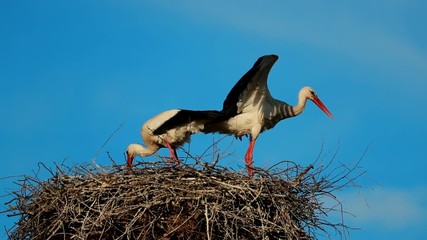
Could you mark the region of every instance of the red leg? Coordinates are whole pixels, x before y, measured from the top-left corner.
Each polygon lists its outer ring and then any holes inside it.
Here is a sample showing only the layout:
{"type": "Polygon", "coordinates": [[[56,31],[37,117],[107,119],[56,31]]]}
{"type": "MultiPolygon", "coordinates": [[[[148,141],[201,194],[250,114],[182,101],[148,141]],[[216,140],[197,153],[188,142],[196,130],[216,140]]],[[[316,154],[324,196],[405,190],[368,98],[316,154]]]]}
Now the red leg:
{"type": "Polygon", "coordinates": [[[165,139],[165,144],[169,150],[170,154],[170,158],[167,162],[168,167],[172,162],[174,158],[174,151],[172,147],[168,141],[166,140],[165,139]]]}
{"type": "Polygon", "coordinates": [[[175,159],[176,159],[176,163],[180,164],[179,163],[179,161],[176,151],[167,140],[165,140],[165,144],[168,148],[170,153],[170,159],[167,163],[168,167],[174,160],[175,159]]]}
{"type": "Polygon", "coordinates": [[[176,159],[175,164],[178,165],[180,164],[180,161],[177,154],[176,149],[173,149],[174,153],[175,161],[176,159]]]}
{"type": "Polygon", "coordinates": [[[251,142],[250,143],[249,146],[245,155],[246,166],[248,173],[250,177],[253,177],[253,153],[255,142],[257,140],[253,139],[249,141],[251,142]]]}

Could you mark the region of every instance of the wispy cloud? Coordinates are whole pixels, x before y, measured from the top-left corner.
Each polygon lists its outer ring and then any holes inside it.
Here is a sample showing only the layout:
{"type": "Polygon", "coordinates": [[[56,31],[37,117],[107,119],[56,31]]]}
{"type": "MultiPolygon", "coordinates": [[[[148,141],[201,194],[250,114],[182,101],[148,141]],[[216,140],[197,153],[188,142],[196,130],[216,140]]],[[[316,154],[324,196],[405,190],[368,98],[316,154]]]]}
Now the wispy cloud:
{"type": "MultiPolygon", "coordinates": [[[[270,39],[286,42],[298,42],[330,50],[336,53],[346,55],[360,62],[386,73],[400,74],[408,80],[404,82],[414,88],[426,83],[423,79],[427,76],[427,53],[423,49],[404,38],[400,32],[396,31],[390,19],[405,17],[399,16],[401,8],[406,7],[404,2],[396,1],[385,1],[381,4],[374,4],[367,2],[362,2],[357,5],[345,4],[325,4],[321,2],[311,2],[310,4],[294,2],[286,4],[280,1],[264,2],[241,2],[237,1],[229,2],[216,1],[209,3],[194,1],[184,1],[174,5],[169,3],[161,6],[192,17],[199,22],[211,24],[221,24],[251,34],[255,37],[266,37],[270,39]],[[397,15],[393,18],[388,15],[397,15]]],[[[402,84],[400,81],[393,84],[402,84]]]]}
{"type": "Polygon", "coordinates": [[[425,224],[427,212],[427,207],[425,204],[427,201],[427,186],[423,187],[409,188],[403,189],[381,188],[366,192],[365,190],[363,194],[357,192],[353,192],[340,195],[337,197],[342,201],[345,210],[355,215],[354,218],[348,217],[345,219],[350,221],[352,225],[372,226],[384,228],[387,230],[393,230],[403,229],[412,225],[418,225],[425,224]]]}

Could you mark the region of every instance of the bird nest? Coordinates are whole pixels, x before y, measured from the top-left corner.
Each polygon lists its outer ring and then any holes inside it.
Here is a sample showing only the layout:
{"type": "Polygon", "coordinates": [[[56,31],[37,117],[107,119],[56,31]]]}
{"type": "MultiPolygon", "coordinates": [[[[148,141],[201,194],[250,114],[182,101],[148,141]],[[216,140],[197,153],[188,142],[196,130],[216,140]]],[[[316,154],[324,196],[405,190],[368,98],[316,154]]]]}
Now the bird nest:
{"type": "Polygon", "coordinates": [[[102,167],[91,165],[69,167],[62,165],[53,170],[45,168],[52,176],[46,180],[41,180],[37,177],[26,176],[18,182],[20,189],[12,193],[13,198],[8,204],[8,216],[18,216],[19,220],[8,232],[9,239],[317,239],[319,233],[329,235],[330,229],[341,234],[348,229],[343,222],[333,223],[327,220],[326,216],[332,211],[343,212],[338,199],[334,207],[328,207],[324,204],[325,198],[335,199],[333,192],[349,185],[355,179],[348,176],[355,170],[341,165],[326,174],[327,165],[302,167],[291,162],[282,162],[267,170],[255,169],[255,178],[249,178],[243,171],[236,171],[215,165],[197,163],[168,167],[162,161],[153,163],[140,163],[130,172],[126,172],[122,166],[102,167]]]}

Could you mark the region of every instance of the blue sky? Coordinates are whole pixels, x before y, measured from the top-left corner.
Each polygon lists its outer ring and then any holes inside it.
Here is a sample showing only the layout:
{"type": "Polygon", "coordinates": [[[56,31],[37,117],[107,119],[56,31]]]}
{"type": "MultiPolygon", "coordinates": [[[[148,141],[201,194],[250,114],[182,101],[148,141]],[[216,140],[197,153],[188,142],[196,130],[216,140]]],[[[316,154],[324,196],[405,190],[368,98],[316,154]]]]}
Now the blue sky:
{"type": "MultiPolygon", "coordinates": [[[[65,160],[68,165],[92,162],[100,147],[119,126],[124,124],[96,157],[97,164],[109,165],[107,150],[117,162],[124,161],[123,154],[128,143],[141,142],[139,130],[142,123],[159,112],[175,108],[198,109],[220,109],[225,96],[234,84],[253,64],[262,55],[274,53],[280,56],[270,74],[269,85],[272,96],[295,105],[298,90],[305,85],[313,86],[322,100],[335,116],[333,121],[310,102],[302,115],[282,122],[259,137],[254,154],[255,166],[267,167],[281,160],[290,160],[307,165],[316,158],[323,144],[322,158],[329,159],[338,147],[337,161],[350,165],[355,164],[369,145],[360,165],[368,173],[358,181],[364,188],[351,188],[336,193],[352,216],[346,216],[346,223],[361,230],[351,231],[347,239],[415,239],[427,235],[427,178],[426,123],[427,117],[427,15],[427,1],[380,0],[376,1],[303,1],[216,1],[212,3],[197,1],[79,1],[68,4],[63,1],[29,1],[23,2],[5,1],[0,2],[0,122],[0,149],[3,161],[0,177],[32,175],[40,161],[48,165],[65,160]]],[[[223,165],[243,167],[243,158],[248,142],[246,138],[241,142],[228,137],[220,145],[224,150],[230,143],[233,156],[224,160],[223,165]]],[[[190,146],[192,154],[201,154],[218,135],[194,135],[190,146]]],[[[13,179],[1,179],[2,195],[14,188],[13,179]]],[[[9,228],[14,221],[1,214],[0,223],[9,228]]],[[[161,150],[159,154],[168,155],[168,150],[161,150]]]]}

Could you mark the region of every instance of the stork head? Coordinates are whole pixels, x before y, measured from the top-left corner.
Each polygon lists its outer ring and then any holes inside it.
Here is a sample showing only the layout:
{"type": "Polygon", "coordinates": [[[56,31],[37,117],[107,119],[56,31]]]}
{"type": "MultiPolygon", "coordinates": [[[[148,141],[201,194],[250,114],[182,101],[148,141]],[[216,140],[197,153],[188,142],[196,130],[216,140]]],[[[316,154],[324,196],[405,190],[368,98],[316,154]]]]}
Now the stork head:
{"type": "Polygon", "coordinates": [[[139,154],[141,147],[141,145],[137,144],[131,144],[127,147],[126,154],[127,162],[127,166],[130,167],[132,165],[134,157],[139,154]]]}
{"type": "Polygon", "coordinates": [[[314,89],[310,87],[306,86],[307,87],[303,87],[300,92],[300,95],[306,99],[310,99],[312,101],[327,115],[331,118],[333,118],[333,116],[332,114],[318,97],[314,89]]]}

